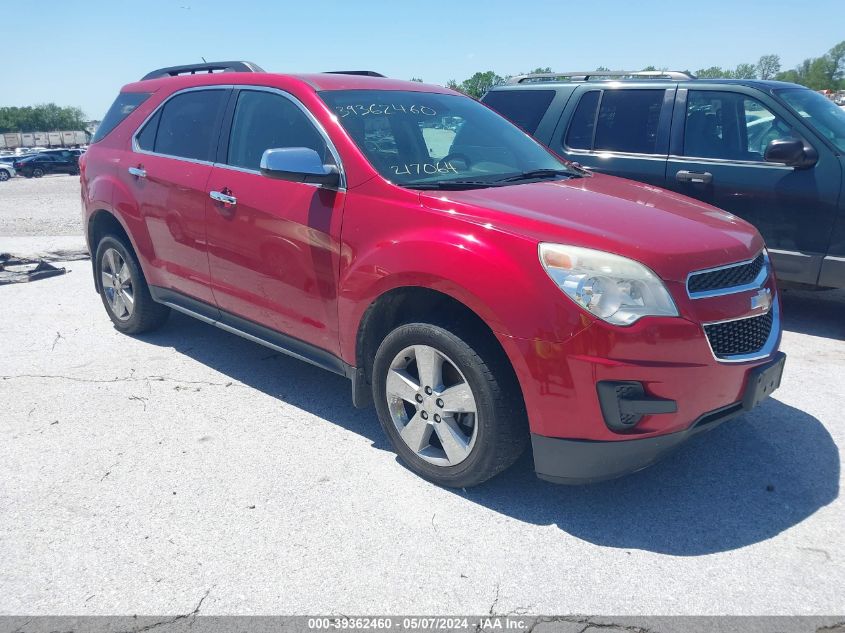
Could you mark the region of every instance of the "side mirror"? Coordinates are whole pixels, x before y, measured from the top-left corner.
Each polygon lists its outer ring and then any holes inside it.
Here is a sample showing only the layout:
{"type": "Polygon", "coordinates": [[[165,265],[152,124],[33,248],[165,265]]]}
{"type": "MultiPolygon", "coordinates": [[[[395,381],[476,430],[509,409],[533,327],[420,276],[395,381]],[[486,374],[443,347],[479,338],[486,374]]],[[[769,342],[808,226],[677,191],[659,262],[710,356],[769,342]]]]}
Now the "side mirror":
{"type": "Polygon", "coordinates": [[[773,139],[767,146],[764,155],[765,161],[775,163],[785,164],[799,169],[812,167],[818,161],[818,155],[815,149],[811,145],[806,145],[801,139],[795,138],[773,139]]]}
{"type": "Polygon", "coordinates": [[[267,177],[294,182],[319,184],[330,187],[337,187],[340,181],[340,174],[336,166],[324,164],[319,155],[315,150],[303,147],[296,147],[292,148],[272,148],[265,151],[260,162],[260,173],[267,177]]]}

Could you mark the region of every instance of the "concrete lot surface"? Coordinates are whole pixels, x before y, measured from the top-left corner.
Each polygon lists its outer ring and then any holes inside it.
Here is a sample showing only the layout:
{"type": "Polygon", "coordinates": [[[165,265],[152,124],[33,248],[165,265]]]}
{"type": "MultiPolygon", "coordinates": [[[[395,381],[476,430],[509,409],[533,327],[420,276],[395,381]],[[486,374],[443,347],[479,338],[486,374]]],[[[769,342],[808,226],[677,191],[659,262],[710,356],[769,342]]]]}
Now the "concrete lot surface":
{"type": "Polygon", "coordinates": [[[79,177],[62,174],[44,176],[40,179],[19,177],[0,183],[0,250],[2,250],[2,236],[45,236],[82,235],[82,216],[79,177]]]}
{"type": "Polygon", "coordinates": [[[73,614],[192,613],[199,605],[203,614],[333,613],[832,614],[845,612],[845,508],[839,495],[845,430],[845,292],[787,292],[784,304],[786,324],[783,347],[789,356],[782,388],[758,409],[698,438],[659,465],[623,479],[586,487],[557,487],[534,478],[529,455],[500,477],[472,490],[446,490],[424,482],[402,467],[388,447],[372,410],[353,410],[347,381],[177,314],[158,332],[133,339],[115,332],[94,292],[89,262],[69,262],[69,275],[0,289],[0,614],[73,614]]]}

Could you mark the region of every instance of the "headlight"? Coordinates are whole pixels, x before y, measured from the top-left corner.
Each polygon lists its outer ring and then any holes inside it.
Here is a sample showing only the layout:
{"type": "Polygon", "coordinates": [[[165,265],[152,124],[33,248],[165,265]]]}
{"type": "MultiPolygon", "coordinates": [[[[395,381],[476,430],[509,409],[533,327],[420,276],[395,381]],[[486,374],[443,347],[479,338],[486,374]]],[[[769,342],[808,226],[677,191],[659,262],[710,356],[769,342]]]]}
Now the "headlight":
{"type": "Polygon", "coordinates": [[[539,245],[540,261],[549,275],[567,296],[589,312],[610,323],[624,326],[632,324],[643,316],[678,316],[677,308],[663,283],[650,269],[636,261],[606,252],[573,246],[545,243],[539,245]]]}

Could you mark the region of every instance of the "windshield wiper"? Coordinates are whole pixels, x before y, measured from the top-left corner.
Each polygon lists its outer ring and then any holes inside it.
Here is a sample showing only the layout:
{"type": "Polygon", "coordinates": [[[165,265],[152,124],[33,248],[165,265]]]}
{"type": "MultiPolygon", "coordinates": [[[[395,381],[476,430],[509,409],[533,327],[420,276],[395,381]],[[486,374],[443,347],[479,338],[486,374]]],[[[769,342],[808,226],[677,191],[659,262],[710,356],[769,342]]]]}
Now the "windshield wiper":
{"type": "Polygon", "coordinates": [[[572,171],[557,169],[535,169],[518,174],[514,176],[504,178],[494,181],[499,183],[506,182],[516,182],[516,181],[564,176],[571,178],[578,177],[578,175],[571,172],[572,171]]]}
{"type": "Polygon", "coordinates": [[[424,190],[456,190],[482,188],[498,186],[498,181],[459,180],[450,180],[446,181],[425,183],[410,183],[400,185],[406,188],[424,190]]]}

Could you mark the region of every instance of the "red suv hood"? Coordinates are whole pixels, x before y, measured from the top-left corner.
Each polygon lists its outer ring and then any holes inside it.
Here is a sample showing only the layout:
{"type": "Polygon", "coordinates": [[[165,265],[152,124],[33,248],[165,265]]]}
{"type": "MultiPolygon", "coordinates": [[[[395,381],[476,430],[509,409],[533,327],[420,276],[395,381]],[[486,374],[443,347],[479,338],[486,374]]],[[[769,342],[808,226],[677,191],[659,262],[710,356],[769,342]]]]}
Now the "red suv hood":
{"type": "Polygon", "coordinates": [[[491,222],[503,230],[527,232],[538,240],[570,244],[612,252],[642,262],[666,280],[684,281],[689,272],[749,259],[764,247],[762,238],[756,229],[745,221],[709,205],[653,186],[610,176],[595,175],[588,177],[532,183],[509,186],[421,195],[421,202],[428,207],[438,209],[453,209],[457,212],[478,217],[482,222],[491,222]]]}

